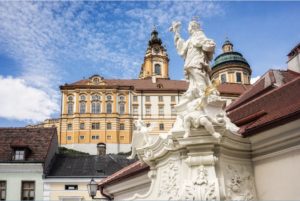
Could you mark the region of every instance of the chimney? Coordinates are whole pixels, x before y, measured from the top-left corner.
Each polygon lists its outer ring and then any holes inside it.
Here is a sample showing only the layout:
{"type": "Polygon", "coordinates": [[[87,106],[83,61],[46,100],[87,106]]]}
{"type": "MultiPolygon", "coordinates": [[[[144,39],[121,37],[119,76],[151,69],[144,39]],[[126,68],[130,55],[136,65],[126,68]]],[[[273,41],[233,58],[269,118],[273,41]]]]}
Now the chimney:
{"type": "Polygon", "coordinates": [[[152,79],[152,83],[156,83],[156,79],[157,79],[155,74],[154,76],[153,74],[152,79]]]}
{"type": "Polygon", "coordinates": [[[97,152],[99,156],[105,156],[106,154],[106,144],[104,143],[98,143],[97,146],[97,152]]]}
{"type": "Polygon", "coordinates": [[[294,71],[295,72],[300,73],[300,43],[295,47],[293,48],[287,56],[288,56],[288,63],[287,61],[288,66],[288,70],[294,71]]]}

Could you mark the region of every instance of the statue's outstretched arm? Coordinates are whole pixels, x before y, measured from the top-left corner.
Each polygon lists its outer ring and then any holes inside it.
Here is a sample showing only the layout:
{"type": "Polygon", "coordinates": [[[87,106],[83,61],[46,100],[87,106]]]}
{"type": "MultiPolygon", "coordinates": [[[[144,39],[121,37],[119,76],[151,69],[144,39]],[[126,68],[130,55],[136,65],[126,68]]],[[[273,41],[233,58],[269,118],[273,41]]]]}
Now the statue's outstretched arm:
{"type": "Polygon", "coordinates": [[[185,58],[186,53],[187,51],[188,41],[184,41],[179,34],[180,33],[176,33],[174,37],[174,40],[177,51],[179,55],[185,58]]]}

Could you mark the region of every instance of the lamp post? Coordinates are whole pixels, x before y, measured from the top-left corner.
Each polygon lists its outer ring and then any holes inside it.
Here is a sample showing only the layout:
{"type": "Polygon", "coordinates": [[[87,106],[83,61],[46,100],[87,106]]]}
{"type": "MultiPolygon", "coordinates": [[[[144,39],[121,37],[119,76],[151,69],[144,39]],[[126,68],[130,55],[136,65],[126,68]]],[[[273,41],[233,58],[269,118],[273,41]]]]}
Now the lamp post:
{"type": "Polygon", "coordinates": [[[90,198],[91,196],[93,200],[95,196],[96,196],[98,188],[98,185],[96,181],[92,178],[91,180],[87,185],[88,192],[90,196],[90,198]]]}

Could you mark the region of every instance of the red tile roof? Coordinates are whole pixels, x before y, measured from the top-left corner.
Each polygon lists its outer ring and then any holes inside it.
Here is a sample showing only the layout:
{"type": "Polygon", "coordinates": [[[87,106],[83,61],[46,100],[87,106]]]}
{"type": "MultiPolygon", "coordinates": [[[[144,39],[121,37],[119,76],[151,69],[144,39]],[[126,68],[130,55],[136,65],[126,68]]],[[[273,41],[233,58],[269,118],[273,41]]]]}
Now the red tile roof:
{"type": "MultiPolygon", "coordinates": [[[[156,83],[152,83],[152,79],[103,79],[103,81],[107,87],[130,87],[136,91],[177,91],[182,92],[186,91],[188,87],[188,83],[183,80],[178,80],[160,79],[158,77],[156,83]]],[[[228,95],[238,96],[251,87],[251,85],[238,84],[234,83],[225,83],[218,86],[218,90],[219,90],[221,94],[228,95]]],[[[68,85],[61,86],[61,89],[65,89],[84,88],[88,87],[95,88],[99,87],[101,88],[105,86],[101,85],[95,85],[91,84],[91,79],[84,79],[71,84],[66,84],[68,85]]]]}
{"type": "MultiPolygon", "coordinates": [[[[224,84],[220,86],[221,91],[225,92],[226,86],[236,92],[241,89],[241,93],[245,90],[247,90],[238,100],[228,107],[229,116],[233,122],[240,126],[240,132],[245,136],[271,127],[280,125],[294,118],[300,118],[300,74],[290,71],[270,70],[251,87],[250,85],[224,84]]],[[[149,171],[149,166],[138,161],[122,169],[99,183],[100,186],[104,186],[130,177],[145,171],[149,171]]]]}
{"type": "Polygon", "coordinates": [[[13,148],[20,147],[27,148],[31,151],[27,158],[24,162],[34,162],[45,163],[50,152],[54,151],[49,149],[53,146],[57,148],[57,137],[56,128],[0,128],[0,162],[12,162],[13,148]]]}
{"type": "Polygon", "coordinates": [[[228,94],[229,95],[234,95],[239,96],[245,92],[246,90],[250,89],[252,85],[248,84],[244,84],[230,83],[222,83],[224,84],[220,84],[217,88],[220,93],[224,95],[228,94]]]}
{"type": "Polygon", "coordinates": [[[290,71],[274,70],[270,70],[261,78],[256,82],[250,90],[246,91],[243,95],[227,108],[229,118],[240,127],[240,133],[244,136],[252,135],[264,130],[281,125],[296,118],[300,118],[300,74],[290,71]]]}
{"type": "Polygon", "coordinates": [[[99,186],[103,186],[114,183],[118,181],[120,181],[132,176],[136,175],[139,173],[146,172],[144,171],[149,171],[149,167],[147,164],[140,162],[142,161],[138,161],[122,169],[115,173],[103,180],[99,183],[99,186]]]}

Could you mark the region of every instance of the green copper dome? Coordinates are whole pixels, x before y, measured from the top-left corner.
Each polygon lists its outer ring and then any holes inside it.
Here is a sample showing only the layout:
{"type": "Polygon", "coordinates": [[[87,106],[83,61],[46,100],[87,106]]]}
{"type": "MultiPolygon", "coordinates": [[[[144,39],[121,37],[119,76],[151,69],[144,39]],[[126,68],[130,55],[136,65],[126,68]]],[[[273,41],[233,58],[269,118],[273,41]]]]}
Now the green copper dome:
{"type": "Polygon", "coordinates": [[[222,64],[229,63],[241,63],[246,64],[246,66],[250,68],[250,66],[247,61],[243,56],[241,53],[232,51],[233,52],[226,52],[221,54],[215,58],[214,63],[212,67],[213,68],[215,68],[221,66],[222,64]]]}

